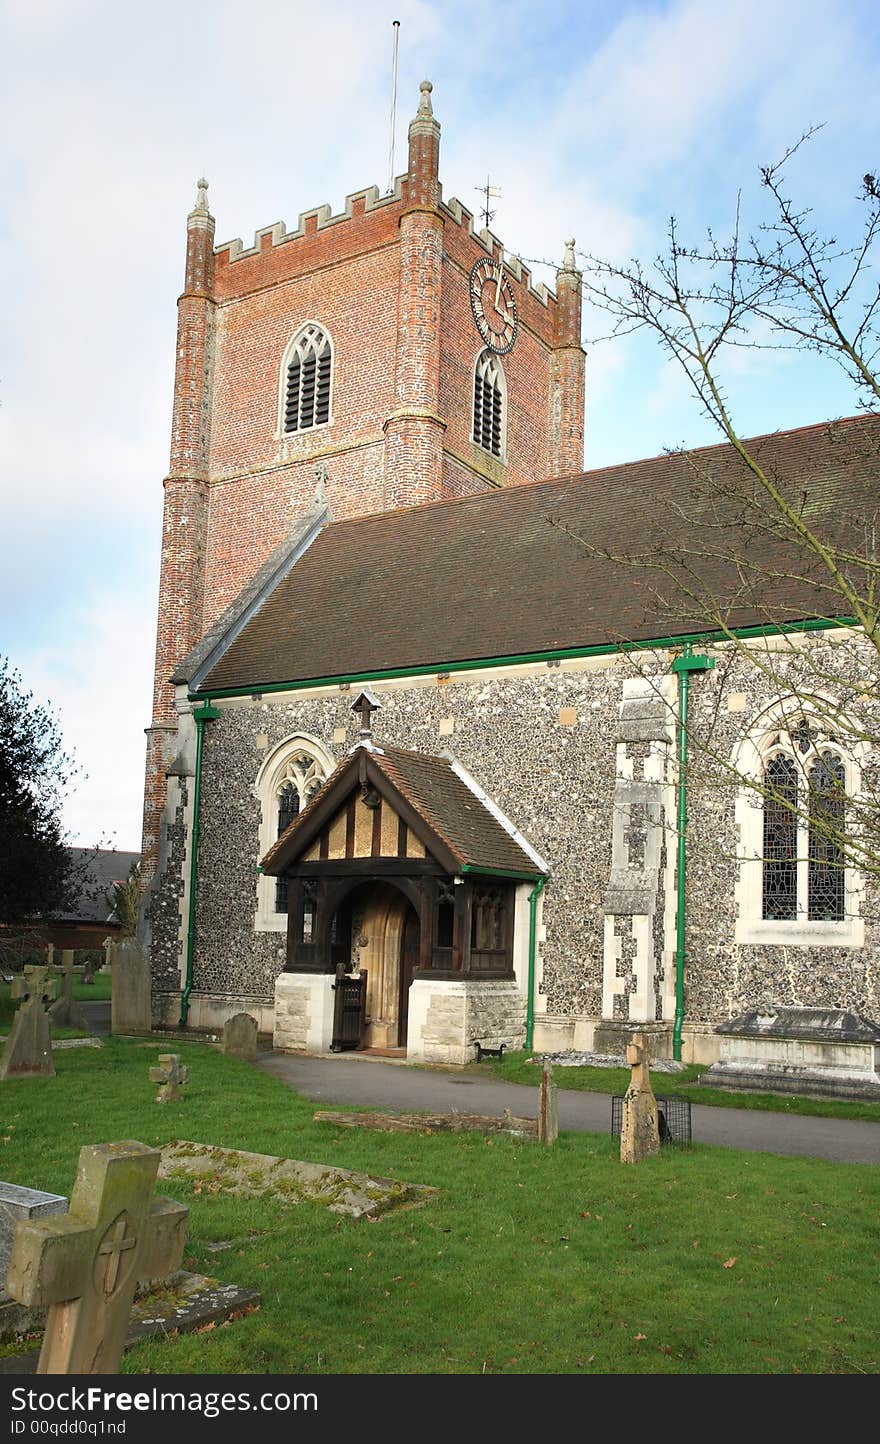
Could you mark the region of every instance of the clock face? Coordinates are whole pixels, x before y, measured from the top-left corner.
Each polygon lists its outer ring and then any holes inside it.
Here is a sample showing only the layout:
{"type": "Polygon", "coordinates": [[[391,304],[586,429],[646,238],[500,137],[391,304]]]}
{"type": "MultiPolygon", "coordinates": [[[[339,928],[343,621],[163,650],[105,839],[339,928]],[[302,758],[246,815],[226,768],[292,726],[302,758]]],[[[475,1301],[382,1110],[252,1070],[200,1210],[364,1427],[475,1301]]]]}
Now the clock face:
{"type": "Polygon", "coordinates": [[[512,348],[517,337],[518,323],[516,303],[512,287],[500,263],[484,257],[475,263],[470,274],[470,295],[473,314],[477,328],[486,345],[498,354],[507,354],[512,348]]]}

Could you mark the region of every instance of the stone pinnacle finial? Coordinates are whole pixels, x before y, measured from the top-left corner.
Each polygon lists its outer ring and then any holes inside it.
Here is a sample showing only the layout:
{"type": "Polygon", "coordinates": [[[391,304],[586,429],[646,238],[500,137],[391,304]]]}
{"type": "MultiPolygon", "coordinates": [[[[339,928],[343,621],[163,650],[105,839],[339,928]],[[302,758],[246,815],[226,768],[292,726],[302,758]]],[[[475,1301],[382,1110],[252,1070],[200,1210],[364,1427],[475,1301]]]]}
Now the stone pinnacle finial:
{"type": "Polygon", "coordinates": [[[420,85],[421,94],[418,109],[418,116],[431,118],[433,115],[432,103],[430,98],[433,87],[432,83],[428,80],[423,80],[420,85]]]}
{"type": "Polygon", "coordinates": [[[313,471],[316,479],[317,487],[316,485],[315,503],[318,505],[323,505],[327,502],[326,484],[329,478],[329,470],[326,461],[320,460],[314,464],[313,471]]]}
{"type": "Polygon", "coordinates": [[[197,181],[197,197],[193,213],[208,214],[208,204],[207,199],[208,181],[203,177],[197,181]]]}
{"type": "Polygon", "coordinates": [[[574,250],[575,242],[575,238],[569,238],[565,244],[565,255],[562,270],[573,272],[577,269],[574,250]]]}

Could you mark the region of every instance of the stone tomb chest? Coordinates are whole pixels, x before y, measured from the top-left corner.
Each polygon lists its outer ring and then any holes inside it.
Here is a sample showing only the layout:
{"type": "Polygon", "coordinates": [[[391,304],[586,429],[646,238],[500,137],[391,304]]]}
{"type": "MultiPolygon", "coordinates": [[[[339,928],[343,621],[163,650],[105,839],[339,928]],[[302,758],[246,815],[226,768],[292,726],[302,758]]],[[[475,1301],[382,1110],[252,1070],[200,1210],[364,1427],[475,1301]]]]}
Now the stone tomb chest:
{"type": "Polygon", "coordinates": [[[880,1099],[880,1026],[858,1015],[843,1009],[807,1008],[769,1005],[718,1026],[715,1031],[721,1038],[719,1061],[702,1074],[701,1083],[747,1090],[880,1099]]]}

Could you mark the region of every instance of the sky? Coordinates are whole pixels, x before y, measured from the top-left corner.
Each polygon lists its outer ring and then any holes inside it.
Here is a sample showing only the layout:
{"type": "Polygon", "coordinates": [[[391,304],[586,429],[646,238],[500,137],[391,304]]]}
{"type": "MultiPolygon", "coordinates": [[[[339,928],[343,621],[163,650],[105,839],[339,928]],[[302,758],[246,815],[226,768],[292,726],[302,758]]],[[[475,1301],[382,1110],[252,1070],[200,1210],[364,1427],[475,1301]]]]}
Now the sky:
{"type": "MultiPolygon", "coordinates": [[[[789,167],[790,187],[827,230],[854,234],[860,178],[880,168],[880,7],[872,0],[631,0],[523,3],[404,0],[392,9],[371,0],[186,0],[155,0],[147,7],[117,0],[0,0],[0,48],[5,58],[7,123],[0,144],[0,254],[5,284],[0,353],[0,646],[38,702],[53,707],[82,774],[65,800],[63,820],[70,843],[139,849],[145,742],[151,707],[164,476],[168,467],[178,293],[182,290],[186,216],[205,173],[219,243],[239,236],[248,246],[256,229],[327,202],[336,214],[350,191],[388,183],[392,20],[400,20],[395,172],[405,169],[406,131],[425,76],[433,81],[444,192],[477,213],[486,176],[502,190],[492,228],[509,252],[535,261],[534,278],[551,284],[569,235],[579,250],[619,261],[658,253],[670,214],[696,242],[710,225],[723,236],[733,221],[738,193],[747,222],[762,218],[758,167],[776,161],[810,125],[823,127],[789,167]]],[[[586,467],[602,466],[717,439],[672,365],[649,336],[602,342],[603,318],[587,311],[586,467]]],[[[743,351],[726,379],[736,421],[745,435],[793,427],[856,411],[855,399],[835,373],[790,354],[743,351]]]]}

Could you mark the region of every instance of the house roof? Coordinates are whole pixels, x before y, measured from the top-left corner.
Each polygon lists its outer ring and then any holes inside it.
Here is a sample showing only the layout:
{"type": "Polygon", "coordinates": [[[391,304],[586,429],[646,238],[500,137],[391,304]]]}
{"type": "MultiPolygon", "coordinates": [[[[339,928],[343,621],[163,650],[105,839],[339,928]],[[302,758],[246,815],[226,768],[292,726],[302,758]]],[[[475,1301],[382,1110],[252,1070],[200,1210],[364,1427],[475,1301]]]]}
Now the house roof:
{"type": "Polygon", "coordinates": [[[56,921],[77,922],[110,922],[113,908],[112,884],[127,880],[131,866],[139,860],[141,854],[134,852],[71,847],[68,851],[71,855],[75,876],[78,880],[78,896],[73,910],[54,916],[56,921]]]}
{"type": "MultiPolygon", "coordinates": [[[[248,689],[328,677],[361,675],[650,639],[710,630],[704,606],[685,598],[693,583],[719,600],[727,624],[739,627],[839,616],[841,599],[826,588],[817,565],[783,528],[733,447],[727,444],[674,453],[570,477],[333,523],[323,529],[199,681],[198,692],[248,689]]],[[[813,528],[832,541],[855,536],[876,510],[880,475],[880,416],[874,414],[760,437],[748,443],[764,468],[813,528]]]]}
{"type": "Polygon", "coordinates": [[[457,773],[451,760],[386,746],[380,749],[357,748],[294,820],[262,860],[263,871],[275,876],[285,871],[304,852],[327,819],[335,814],[359,783],[363,771],[371,783],[378,784],[387,795],[390,786],[392,804],[399,798],[418,816],[427,847],[450,872],[481,871],[538,878],[543,871],[457,773]]]}

